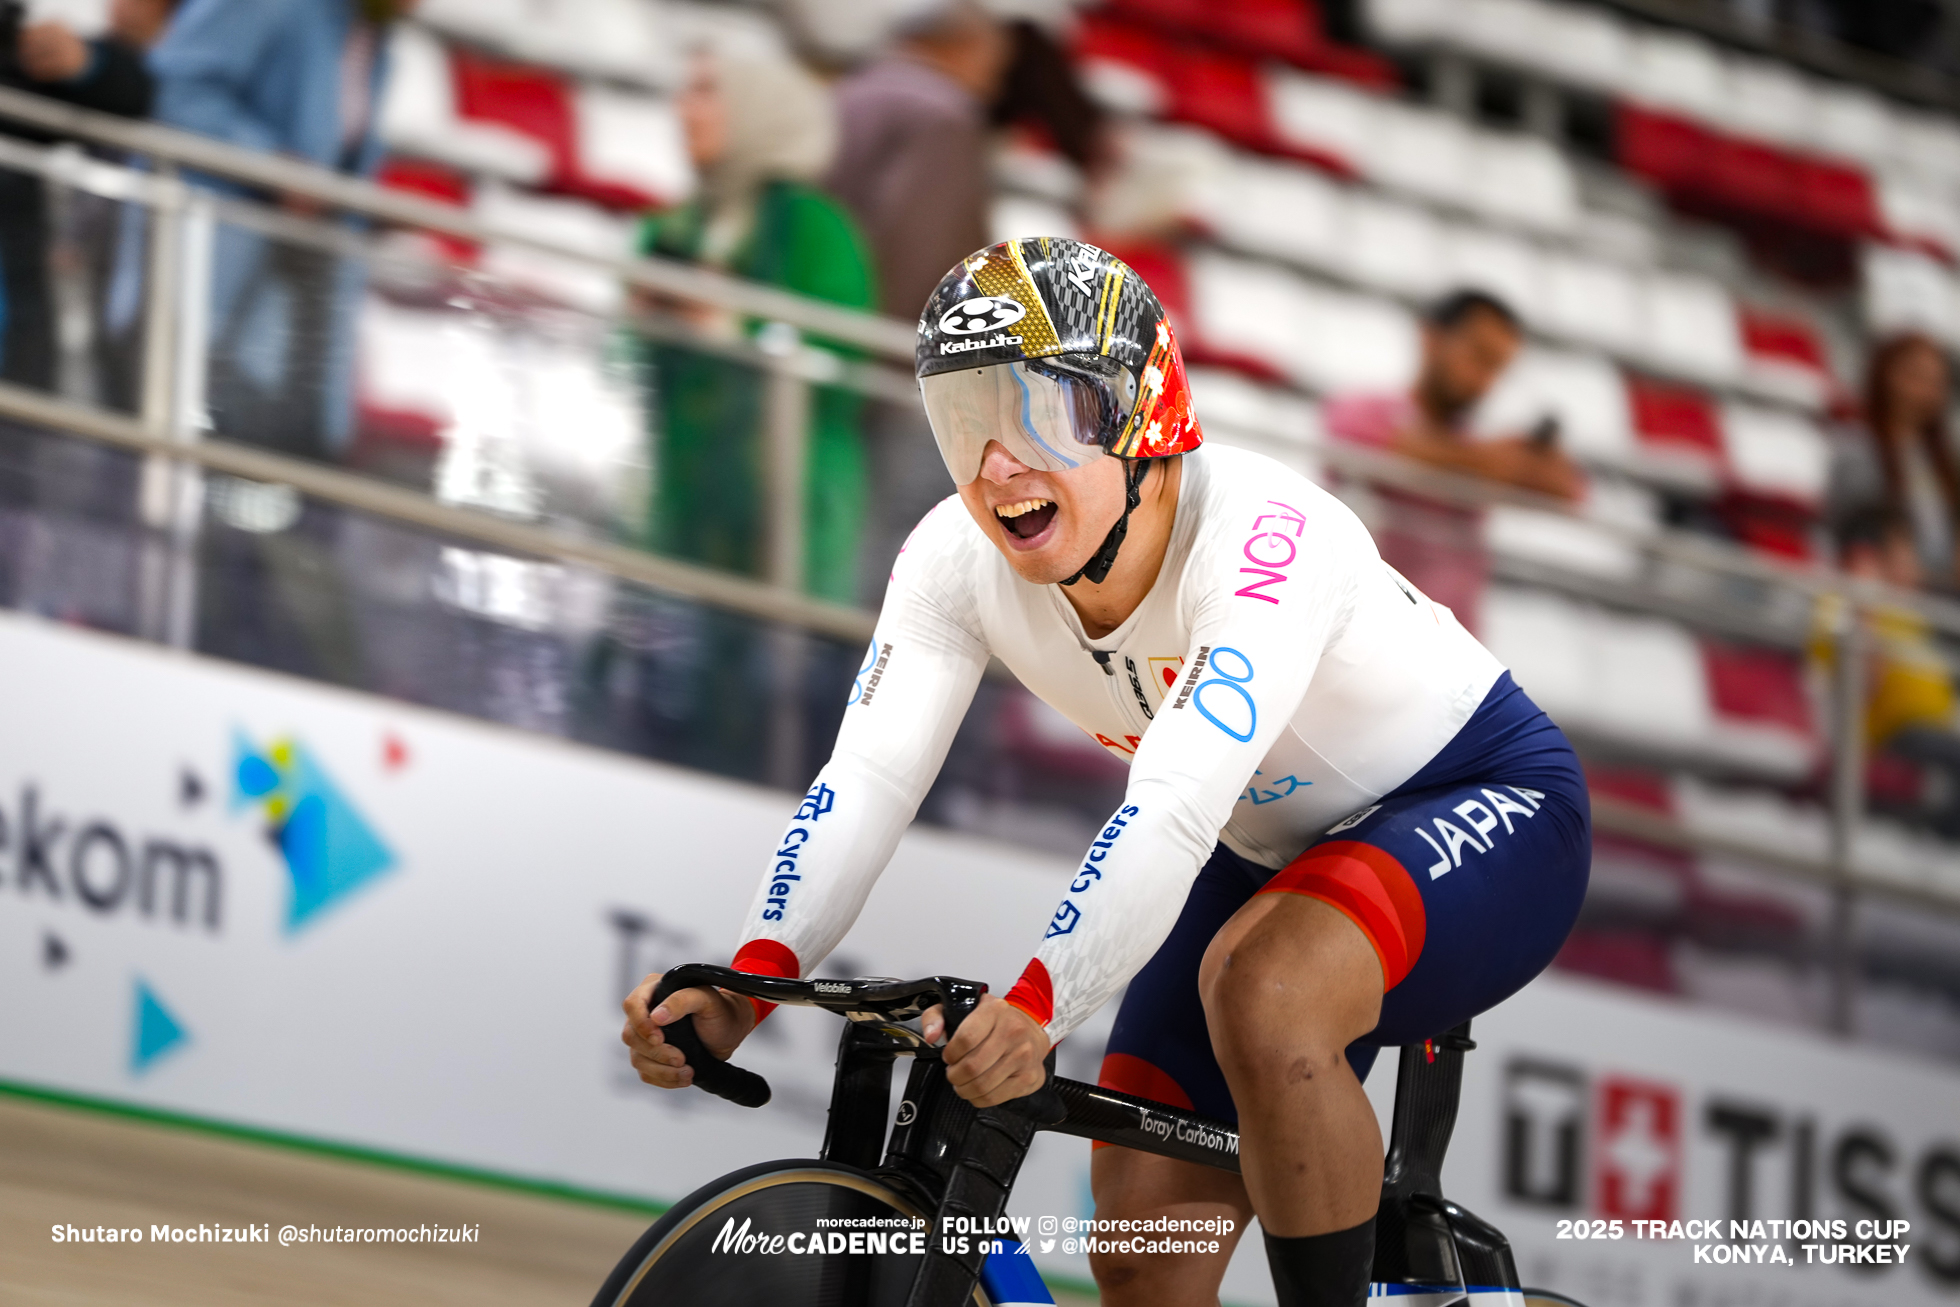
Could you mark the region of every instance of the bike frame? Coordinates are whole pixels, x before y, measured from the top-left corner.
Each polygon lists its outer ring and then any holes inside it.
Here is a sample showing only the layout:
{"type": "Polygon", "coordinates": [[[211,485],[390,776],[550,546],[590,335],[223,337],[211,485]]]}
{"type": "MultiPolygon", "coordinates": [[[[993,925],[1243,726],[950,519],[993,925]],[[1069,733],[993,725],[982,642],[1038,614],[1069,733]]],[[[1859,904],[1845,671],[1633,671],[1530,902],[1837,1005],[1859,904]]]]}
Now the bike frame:
{"type": "MultiPolygon", "coordinates": [[[[970,1239],[964,1252],[940,1237],[948,1218],[971,1217],[979,1230],[1003,1216],[1012,1186],[1036,1132],[1049,1130],[1239,1173],[1239,1133],[1233,1125],[1169,1105],[1054,1075],[1051,1053],[1047,1083],[1033,1095],[998,1107],[974,1108],[948,1083],[939,1049],[902,1024],[941,1004],[949,1040],[986,988],[949,976],[917,980],[795,980],[735,972],[723,967],[692,964],[668,970],[654,993],[653,1006],[681,988],[712,987],[774,1003],[821,1008],[845,1017],[821,1157],[868,1171],[934,1214],[934,1236],[908,1299],[908,1307],[936,1307],[968,1301],[988,1259],[970,1239]],[[897,1057],[914,1058],[896,1119],[889,1096],[897,1057]]],[[[1404,1298],[1405,1307],[1522,1303],[1509,1243],[1495,1228],[1441,1196],[1440,1171],[1457,1115],[1463,1054],[1472,1047],[1467,1022],[1441,1037],[1402,1049],[1377,1234],[1375,1292],[1404,1298]]],[[[665,1037],[682,1049],[700,1087],[749,1107],[768,1102],[769,1089],[761,1077],[711,1057],[685,1018],[665,1028],[665,1037]]]]}

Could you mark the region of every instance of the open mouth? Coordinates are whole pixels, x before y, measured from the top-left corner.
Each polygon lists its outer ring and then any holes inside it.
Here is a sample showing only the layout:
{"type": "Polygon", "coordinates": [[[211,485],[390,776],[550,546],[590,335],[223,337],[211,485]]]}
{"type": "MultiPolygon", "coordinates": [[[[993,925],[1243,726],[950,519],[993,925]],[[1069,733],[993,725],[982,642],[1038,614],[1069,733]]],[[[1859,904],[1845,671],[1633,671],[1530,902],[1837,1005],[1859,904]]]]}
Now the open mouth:
{"type": "Polygon", "coordinates": [[[1044,499],[1029,499],[1015,503],[997,506],[995,511],[1009,534],[1024,540],[1032,539],[1043,533],[1053,521],[1057,510],[1056,502],[1044,499]]]}

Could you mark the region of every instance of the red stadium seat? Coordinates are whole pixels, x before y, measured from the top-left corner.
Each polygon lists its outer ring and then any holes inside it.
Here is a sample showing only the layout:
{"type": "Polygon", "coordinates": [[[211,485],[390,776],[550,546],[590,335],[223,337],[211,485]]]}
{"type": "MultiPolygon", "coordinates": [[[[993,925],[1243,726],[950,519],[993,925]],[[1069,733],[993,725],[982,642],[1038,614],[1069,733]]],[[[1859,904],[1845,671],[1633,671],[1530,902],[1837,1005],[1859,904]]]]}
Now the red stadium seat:
{"type": "Polygon", "coordinates": [[[1862,235],[1883,235],[1887,225],[1878,215],[1878,196],[1872,193],[1872,179],[1859,169],[1824,159],[1804,159],[1797,168],[1797,201],[1805,217],[1819,230],[1847,237],[1862,235]]]}
{"type": "Polygon", "coordinates": [[[1254,61],[1234,55],[1197,49],[1178,51],[1168,71],[1172,95],[1170,117],[1205,128],[1244,148],[1268,152],[1283,149],[1274,132],[1264,86],[1254,61]]]}
{"type": "Polygon", "coordinates": [[[1801,659],[1796,654],[1762,647],[1738,645],[1706,639],[1701,642],[1712,706],[1724,724],[1742,722],[1784,730],[1814,748],[1819,738],[1810,700],[1805,688],[1801,659]]]}
{"type": "Polygon", "coordinates": [[[1205,33],[1212,25],[1210,18],[1213,6],[1205,0],[1111,0],[1104,12],[1112,18],[1193,33],[1205,33]]]}
{"type": "Polygon", "coordinates": [[[1823,344],[1812,325],[1801,318],[1745,307],[1742,311],[1742,324],[1746,347],[1752,355],[1775,359],[1825,375],[1830,371],[1823,344]]]}
{"type": "Polygon", "coordinates": [[[1743,138],[1716,137],[1708,175],[1719,180],[1722,200],[1750,212],[1763,213],[1789,212],[1799,203],[1800,173],[1797,159],[1783,149],[1758,141],[1743,138]]]}
{"type": "Polygon", "coordinates": [[[1670,816],[1675,815],[1675,803],[1670,779],[1665,773],[1629,766],[1602,765],[1594,763],[1584,766],[1589,792],[1618,802],[1647,810],[1657,815],[1670,816]]]}
{"type": "MultiPolygon", "coordinates": [[[[469,180],[462,174],[438,164],[418,159],[392,157],[383,162],[375,180],[383,187],[412,194],[458,208],[469,208],[473,192],[469,180]]],[[[481,250],[477,243],[450,236],[431,233],[430,238],[443,257],[455,264],[468,265],[474,263],[481,250]]]]}
{"type": "Polygon", "coordinates": [[[1803,561],[1815,557],[1812,537],[1817,524],[1817,513],[1811,506],[1782,497],[1731,490],[1716,503],[1717,515],[1737,541],[1759,552],[1775,557],[1803,561]]]}
{"type": "Polygon", "coordinates": [[[1401,86],[1401,76],[1394,64],[1368,50],[1327,42],[1319,46],[1311,59],[1302,61],[1302,67],[1377,90],[1391,90],[1401,86]]]}
{"type": "Polygon", "coordinates": [[[1214,8],[1213,29],[1219,39],[1248,54],[1274,57],[1298,64],[1312,63],[1325,43],[1318,8],[1311,0],[1231,0],[1214,8]]]}
{"type": "Polygon", "coordinates": [[[553,74],[533,67],[490,59],[459,48],[450,54],[459,117],[504,125],[542,143],[549,151],[552,161],[551,184],[561,185],[576,175],[576,124],[571,94],[566,84],[553,74]]]}
{"type": "Polygon", "coordinates": [[[1811,323],[1800,317],[1744,306],[1739,313],[1748,371],[1757,381],[1801,402],[1822,408],[1838,399],[1838,388],[1822,342],[1811,323]]]}
{"type": "Polygon", "coordinates": [[[402,158],[389,158],[381,165],[376,177],[377,183],[384,187],[418,195],[457,207],[468,207],[471,193],[470,183],[464,175],[432,162],[402,158]]]}
{"type": "Polygon", "coordinates": [[[1072,55],[1086,83],[1097,98],[1120,104],[1124,111],[1159,115],[1168,111],[1173,99],[1169,69],[1174,59],[1169,44],[1153,32],[1098,14],[1089,14],[1077,26],[1072,55]]]}
{"type": "Polygon", "coordinates": [[[1725,135],[1686,117],[1621,102],[1616,108],[1617,156],[1624,168],[1654,183],[1673,198],[1723,215],[1734,214],[1805,229],[1839,239],[1883,236],[1886,232],[1873,182],[1861,168],[1837,160],[1790,151],[1768,143],[1725,135]]]}
{"type": "Polygon", "coordinates": [[[1802,214],[1815,229],[1847,238],[1884,235],[1884,229],[1871,181],[1863,171],[1851,165],[1815,158],[1800,160],[1798,167],[1798,201],[1802,214]]]}
{"type": "Polygon", "coordinates": [[[1718,470],[1724,462],[1724,447],[1718,411],[1710,397],[1697,389],[1663,382],[1635,374],[1626,374],[1627,394],[1635,430],[1643,446],[1651,453],[1669,461],[1690,461],[1718,470]]]}
{"type": "Polygon", "coordinates": [[[1689,119],[1623,103],[1616,108],[1617,155],[1623,167],[1669,191],[1692,190],[1700,185],[1717,150],[1713,132],[1689,119]]]}
{"type": "Polygon", "coordinates": [[[1400,79],[1394,65],[1372,52],[1327,41],[1318,5],[1312,0],[1113,0],[1102,13],[1110,19],[1161,29],[1179,36],[1195,36],[1217,46],[1254,59],[1277,59],[1307,69],[1377,88],[1396,87],[1400,79]]]}

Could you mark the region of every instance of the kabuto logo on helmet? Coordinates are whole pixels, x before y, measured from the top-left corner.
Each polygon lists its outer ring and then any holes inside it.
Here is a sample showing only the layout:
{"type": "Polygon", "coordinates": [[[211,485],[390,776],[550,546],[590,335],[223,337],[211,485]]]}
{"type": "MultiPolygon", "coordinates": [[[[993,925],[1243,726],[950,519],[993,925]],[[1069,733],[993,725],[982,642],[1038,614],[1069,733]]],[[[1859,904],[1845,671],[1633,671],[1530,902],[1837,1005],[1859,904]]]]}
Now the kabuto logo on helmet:
{"type": "Polygon", "coordinates": [[[1027,311],[1024,305],[1010,298],[984,295],[966,299],[945,312],[940,319],[940,329],[950,334],[964,336],[999,330],[1021,320],[1027,311]]]}

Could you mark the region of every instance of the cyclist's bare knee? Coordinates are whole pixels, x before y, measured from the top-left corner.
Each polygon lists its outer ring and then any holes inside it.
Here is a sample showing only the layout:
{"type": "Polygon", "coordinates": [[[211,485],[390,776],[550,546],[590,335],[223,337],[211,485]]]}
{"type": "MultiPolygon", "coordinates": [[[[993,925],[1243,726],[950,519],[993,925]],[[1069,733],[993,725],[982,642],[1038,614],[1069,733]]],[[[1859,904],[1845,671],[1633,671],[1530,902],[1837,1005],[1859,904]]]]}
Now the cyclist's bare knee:
{"type": "Polygon", "coordinates": [[[1382,978],[1379,960],[1365,935],[1345,915],[1319,901],[1292,894],[1259,895],[1217,933],[1200,966],[1199,987],[1213,1041],[1221,1061],[1237,1062],[1256,1075],[1265,1061],[1330,1061],[1379,1020],[1382,978]]]}

